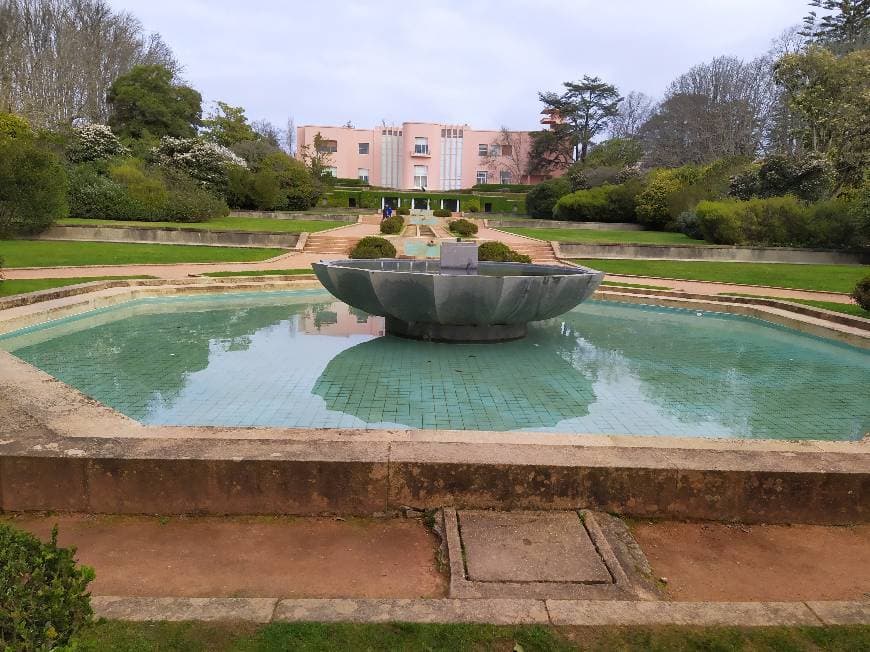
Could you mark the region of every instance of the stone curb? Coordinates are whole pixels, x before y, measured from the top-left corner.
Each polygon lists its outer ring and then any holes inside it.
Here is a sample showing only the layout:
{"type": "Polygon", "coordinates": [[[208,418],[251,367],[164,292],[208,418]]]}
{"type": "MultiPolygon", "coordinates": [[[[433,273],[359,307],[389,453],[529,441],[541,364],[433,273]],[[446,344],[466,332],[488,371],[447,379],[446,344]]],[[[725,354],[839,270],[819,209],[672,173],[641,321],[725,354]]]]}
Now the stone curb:
{"type": "Polygon", "coordinates": [[[821,626],[870,624],[870,601],[784,602],[683,602],[508,599],[323,599],[144,597],[96,596],[91,599],[95,615],[102,618],[131,621],[202,621],[239,620],[259,623],[280,622],[340,622],[373,623],[395,622],[438,623],[544,624],[563,626],[633,626],[662,625],[759,627],[764,626],[821,626]]]}

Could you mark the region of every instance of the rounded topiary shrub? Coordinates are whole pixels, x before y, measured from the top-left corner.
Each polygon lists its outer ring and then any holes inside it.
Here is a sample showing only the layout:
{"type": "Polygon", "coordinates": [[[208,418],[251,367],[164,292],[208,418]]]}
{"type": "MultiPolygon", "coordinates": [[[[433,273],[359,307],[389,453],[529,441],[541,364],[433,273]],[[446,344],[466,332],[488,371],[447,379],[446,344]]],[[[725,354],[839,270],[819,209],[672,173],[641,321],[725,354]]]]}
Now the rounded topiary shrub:
{"type": "Polygon", "coordinates": [[[403,206],[396,209],[396,213],[403,216],[410,215],[410,208],[406,206],[403,206]]]}
{"type": "Polygon", "coordinates": [[[30,534],[0,523],[0,648],[10,650],[51,650],[67,644],[72,636],[93,618],[87,586],[94,578],[94,571],[89,567],[77,565],[74,558],[76,548],[58,548],[57,543],[57,527],[53,529],[50,541],[45,543],[30,534]]]}
{"type": "Polygon", "coordinates": [[[449,227],[450,231],[463,237],[470,237],[478,233],[478,227],[475,223],[465,219],[461,218],[450,222],[449,223],[449,227]]]}
{"type": "Polygon", "coordinates": [[[480,261],[503,262],[508,262],[531,263],[531,259],[528,255],[520,254],[503,243],[495,241],[482,243],[478,248],[478,258],[480,261]]]}
{"type": "Polygon", "coordinates": [[[383,238],[375,236],[366,236],[359,241],[350,252],[350,258],[359,259],[392,258],[396,256],[396,250],[392,243],[383,238]]]}
{"type": "Polygon", "coordinates": [[[857,283],[851,295],[852,297],[861,308],[870,312],[870,276],[867,276],[857,283]]]}
{"type": "Polygon", "coordinates": [[[433,211],[433,216],[438,217],[449,217],[452,215],[452,211],[451,211],[447,209],[436,209],[434,210],[433,211]]]}
{"type": "Polygon", "coordinates": [[[402,217],[398,215],[394,215],[381,221],[380,226],[380,232],[383,234],[400,234],[404,228],[404,221],[402,217]]]}

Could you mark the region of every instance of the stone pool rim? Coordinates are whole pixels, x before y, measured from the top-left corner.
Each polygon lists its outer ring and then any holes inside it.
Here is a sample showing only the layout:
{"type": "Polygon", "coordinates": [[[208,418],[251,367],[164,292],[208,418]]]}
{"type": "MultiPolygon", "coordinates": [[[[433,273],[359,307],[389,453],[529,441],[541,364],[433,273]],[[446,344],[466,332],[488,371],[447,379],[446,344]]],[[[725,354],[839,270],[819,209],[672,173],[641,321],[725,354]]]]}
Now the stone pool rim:
{"type": "MultiPolygon", "coordinates": [[[[145,426],[101,404],[6,352],[0,354],[0,509],[7,511],[76,511],[108,513],[215,514],[308,514],[331,513],[368,514],[409,506],[432,508],[448,505],[471,508],[528,509],[597,508],[637,517],[842,524],[870,521],[870,441],[788,441],[469,431],[248,428],[145,426]]],[[[206,292],[317,288],[320,284],[294,279],[194,279],[94,287],[80,294],[71,292],[47,301],[0,311],[0,333],[42,321],[143,297],[206,292]]],[[[762,305],[724,304],[719,300],[612,292],[607,287],[600,298],[704,309],[751,314],[755,310],[782,324],[784,311],[762,305]]],[[[868,344],[870,332],[850,333],[835,323],[829,328],[868,344]]],[[[816,332],[820,326],[797,315],[784,316],[816,332]]]]}

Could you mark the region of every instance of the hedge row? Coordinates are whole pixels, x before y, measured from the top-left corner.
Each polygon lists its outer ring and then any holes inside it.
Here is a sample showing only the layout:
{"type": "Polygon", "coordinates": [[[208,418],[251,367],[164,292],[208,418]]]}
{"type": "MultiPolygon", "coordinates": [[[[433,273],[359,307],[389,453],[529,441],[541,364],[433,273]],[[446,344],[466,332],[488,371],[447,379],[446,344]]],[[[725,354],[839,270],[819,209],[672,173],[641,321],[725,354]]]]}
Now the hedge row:
{"type": "Polygon", "coordinates": [[[695,220],[689,215],[680,220],[689,226],[694,220],[698,232],[708,241],[719,244],[737,244],[833,248],[857,248],[867,243],[862,233],[860,217],[849,203],[841,200],[831,200],[808,205],[791,196],[747,200],[701,201],[694,210],[695,220]]]}
{"type": "Polygon", "coordinates": [[[486,204],[490,204],[493,213],[505,213],[524,214],[526,209],[523,195],[515,195],[510,197],[502,195],[486,196],[464,194],[460,193],[441,193],[387,190],[363,190],[336,189],[326,192],[322,204],[326,206],[337,208],[349,208],[353,202],[357,208],[380,209],[382,198],[399,198],[403,206],[412,206],[412,199],[430,199],[430,209],[440,208],[442,200],[454,200],[459,202],[460,209],[473,211],[472,207],[476,202],[482,212],[486,204]]]}

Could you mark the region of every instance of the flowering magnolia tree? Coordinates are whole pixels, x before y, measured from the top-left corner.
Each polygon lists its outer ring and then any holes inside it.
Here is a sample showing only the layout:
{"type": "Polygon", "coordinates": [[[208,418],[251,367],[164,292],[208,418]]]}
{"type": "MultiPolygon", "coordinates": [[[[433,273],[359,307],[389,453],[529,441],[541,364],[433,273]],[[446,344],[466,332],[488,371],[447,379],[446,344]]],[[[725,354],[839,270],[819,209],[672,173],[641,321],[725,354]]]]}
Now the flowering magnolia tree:
{"type": "Polygon", "coordinates": [[[214,187],[223,185],[226,181],[228,168],[232,166],[247,168],[246,161],[226,147],[213,143],[194,138],[178,138],[167,136],[162,138],[159,145],[151,151],[158,165],[180,169],[193,178],[208,186],[214,187]]]}
{"type": "Polygon", "coordinates": [[[110,158],[127,154],[129,150],[122,145],[109,126],[98,124],[88,124],[74,128],[75,137],[68,150],[67,155],[70,161],[78,163],[110,158]]]}

